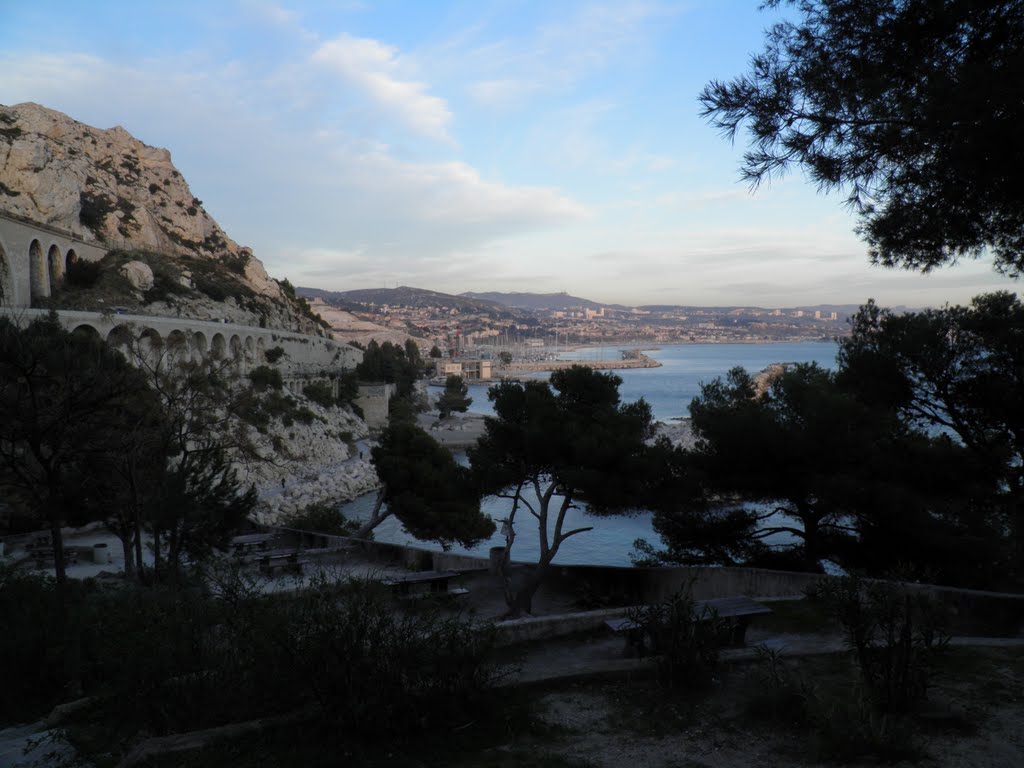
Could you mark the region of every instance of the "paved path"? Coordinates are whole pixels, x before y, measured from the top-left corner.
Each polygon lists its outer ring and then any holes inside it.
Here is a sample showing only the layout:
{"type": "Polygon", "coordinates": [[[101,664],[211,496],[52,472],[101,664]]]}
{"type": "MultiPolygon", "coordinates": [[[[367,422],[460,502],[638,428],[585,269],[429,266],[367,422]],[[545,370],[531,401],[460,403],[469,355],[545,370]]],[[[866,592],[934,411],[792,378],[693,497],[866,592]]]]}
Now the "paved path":
{"type": "MultiPolygon", "coordinates": [[[[613,676],[647,672],[654,662],[652,658],[625,658],[623,653],[625,645],[622,636],[610,635],[585,638],[573,637],[543,641],[507,654],[503,662],[518,666],[518,670],[507,679],[506,685],[562,681],[601,676],[613,676]]],[[[750,631],[747,647],[727,649],[721,652],[721,660],[727,664],[757,659],[757,646],[763,645],[788,657],[837,653],[846,650],[844,639],[836,634],[786,634],[750,631]]],[[[959,647],[1024,647],[1024,637],[1013,638],[993,637],[954,637],[949,644],[959,647]]]]}

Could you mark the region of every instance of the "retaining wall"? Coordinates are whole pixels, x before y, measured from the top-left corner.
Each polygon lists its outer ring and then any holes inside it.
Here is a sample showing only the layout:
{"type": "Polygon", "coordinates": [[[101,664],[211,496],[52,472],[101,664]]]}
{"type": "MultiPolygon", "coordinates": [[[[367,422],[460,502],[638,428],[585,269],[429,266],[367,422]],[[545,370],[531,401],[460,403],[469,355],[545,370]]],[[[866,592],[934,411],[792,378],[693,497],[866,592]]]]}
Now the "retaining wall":
{"type": "MultiPolygon", "coordinates": [[[[808,587],[823,577],[814,574],[753,568],[717,567],[635,568],[585,565],[565,565],[551,567],[542,591],[574,596],[579,603],[597,608],[604,606],[627,606],[661,601],[688,584],[692,585],[693,598],[699,600],[742,595],[757,598],[801,598],[808,587]]],[[[930,585],[906,584],[909,589],[927,592],[949,611],[951,619],[950,632],[960,635],[999,636],[1024,636],[1024,594],[991,592],[930,585]]],[[[412,570],[487,571],[490,565],[488,558],[441,552],[395,544],[305,533],[311,546],[357,546],[369,559],[398,564],[412,570]]],[[[564,625],[568,618],[547,616],[529,620],[508,630],[512,638],[532,632],[548,632],[544,620],[556,628],[564,625]]],[[[574,615],[585,629],[599,625],[606,617],[600,611],[574,615]]],[[[516,568],[525,571],[530,564],[515,563],[516,568]]],[[[621,615],[622,608],[612,609],[611,615],[621,615]]]]}

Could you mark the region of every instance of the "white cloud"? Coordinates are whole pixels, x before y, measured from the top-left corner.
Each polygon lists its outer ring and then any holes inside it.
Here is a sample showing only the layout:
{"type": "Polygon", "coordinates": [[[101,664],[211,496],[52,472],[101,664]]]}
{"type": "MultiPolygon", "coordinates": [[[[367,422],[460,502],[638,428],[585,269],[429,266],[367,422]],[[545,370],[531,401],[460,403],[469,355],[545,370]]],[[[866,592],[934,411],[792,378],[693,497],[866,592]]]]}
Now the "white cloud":
{"type": "Polygon", "coordinates": [[[382,109],[401,120],[410,128],[424,136],[450,142],[448,127],[452,120],[452,114],[444,100],[428,93],[424,83],[398,78],[402,64],[397,49],[372,39],[342,35],[321,45],[312,56],[313,61],[328,68],[359,89],[382,109]]]}
{"type": "MultiPolygon", "coordinates": [[[[527,36],[487,42],[457,57],[454,65],[465,71],[481,73],[481,78],[469,86],[469,93],[480,104],[492,108],[507,109],[524,105],[530,97],[545,91],[563,91],[590,74],[608,67],[617,57],[642,55],[647,35],[654,21],[677,12],[661,3],[643,2],[618,2],[586,5],[572,14],[540,25],[527,36]]],[[[559,10],[560,5],[552,4],[552,9],[559,10]]]]}
{"type": "Polygon", "coordinates": [[[489,107],[501,109],[508,109],[518,105],[531,95],[543,87],[540,82],[530,80],[510,78],[479,81],[470,85],[468,89],[471,96],[479,103],[489,107]]]}

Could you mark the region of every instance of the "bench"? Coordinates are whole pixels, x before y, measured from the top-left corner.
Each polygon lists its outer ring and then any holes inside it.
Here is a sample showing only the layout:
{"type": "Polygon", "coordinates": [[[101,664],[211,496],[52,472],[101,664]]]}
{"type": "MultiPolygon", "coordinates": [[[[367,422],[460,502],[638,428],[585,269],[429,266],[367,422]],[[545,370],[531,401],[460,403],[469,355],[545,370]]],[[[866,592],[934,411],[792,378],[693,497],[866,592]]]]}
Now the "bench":
{"type": "Polygon", "coordinates": [[[235,555],[240,555],[257,550],[266,550],[269,546],[271,542],[277,538],[277,534],[263,533],[254,533],[235,536],[229,540],[229,545],[233,550],[235,555]]]}
{"type": "Polygon", "coordinates": [[[468,594],[469,590],[464,588],[449,588],[448,583],[450,579],[461,575],[455,571],[425,571],[391,577],[382,581],[384,585],[390,588],[401,597],[450,596],[459,596],[468,594]],[[428,590],[412,592],[412,586],[427,586],[428,590]]]}
{"type": "MultiPolygon", "coordinates": [[[[727,644],[741,646],[745,644],[746,631],[753,616],[771,613],[771,609],[748,597],[736,597],[711,599],[694,602],[694,614],[696,621],[704,621],[714,617],[727,620],[727,644]]],[[[626,652],[635,651],[642,653],[645,649],[645,627],[631,618],[606,619],[605,623],[614,633],[623,633],[626,638],[626,652]]]]}
{"type": "Polygon", "coordinates": [[[257,560],[260,569],[264,574],[271,575],[277,570],[302,574],[305,566],[310,564],[310,560],[299,560],[297,551],[285,554],[269,555],[264,555],[257,560]]]}

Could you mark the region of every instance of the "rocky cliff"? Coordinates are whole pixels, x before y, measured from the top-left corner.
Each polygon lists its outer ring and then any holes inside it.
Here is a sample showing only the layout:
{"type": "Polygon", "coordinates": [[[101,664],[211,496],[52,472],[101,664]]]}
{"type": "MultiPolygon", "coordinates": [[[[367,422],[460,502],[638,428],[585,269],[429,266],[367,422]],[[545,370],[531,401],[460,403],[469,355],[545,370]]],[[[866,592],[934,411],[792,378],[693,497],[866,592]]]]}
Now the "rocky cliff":
{"type": "MultiPolygon", "coordinates": [[[[173,164],[168,150],[147,146],[120,127],[104,130],[85,125],[59,112],[31,103],[8,107],[0,105],[0,210],[43,224],[70,231],[83,240],[136,256],[150,253],[158,263],[149,264],[153,271],[165,270],[165,288],[149,296],[140,294],[131,309],[152,314],[177,313],[202,319],[220,318],[309,333],[321,332],[322,328],[303,301],[270,277],[250,249],[237,245],[210,216],[173,164]],[[214,306],[229,298],[228,306],[214,306]]],[[[94,297],[84,294],[69,298],[83,309],[96,309],[94,297]]],[[[119,270],[126,260],[122,258],[110,268],[119,270]]],[[[67,308],[68,297],[56,304],[67,308]]],[[[118,304],[132,303],[130,295],[118,304]]]]}

